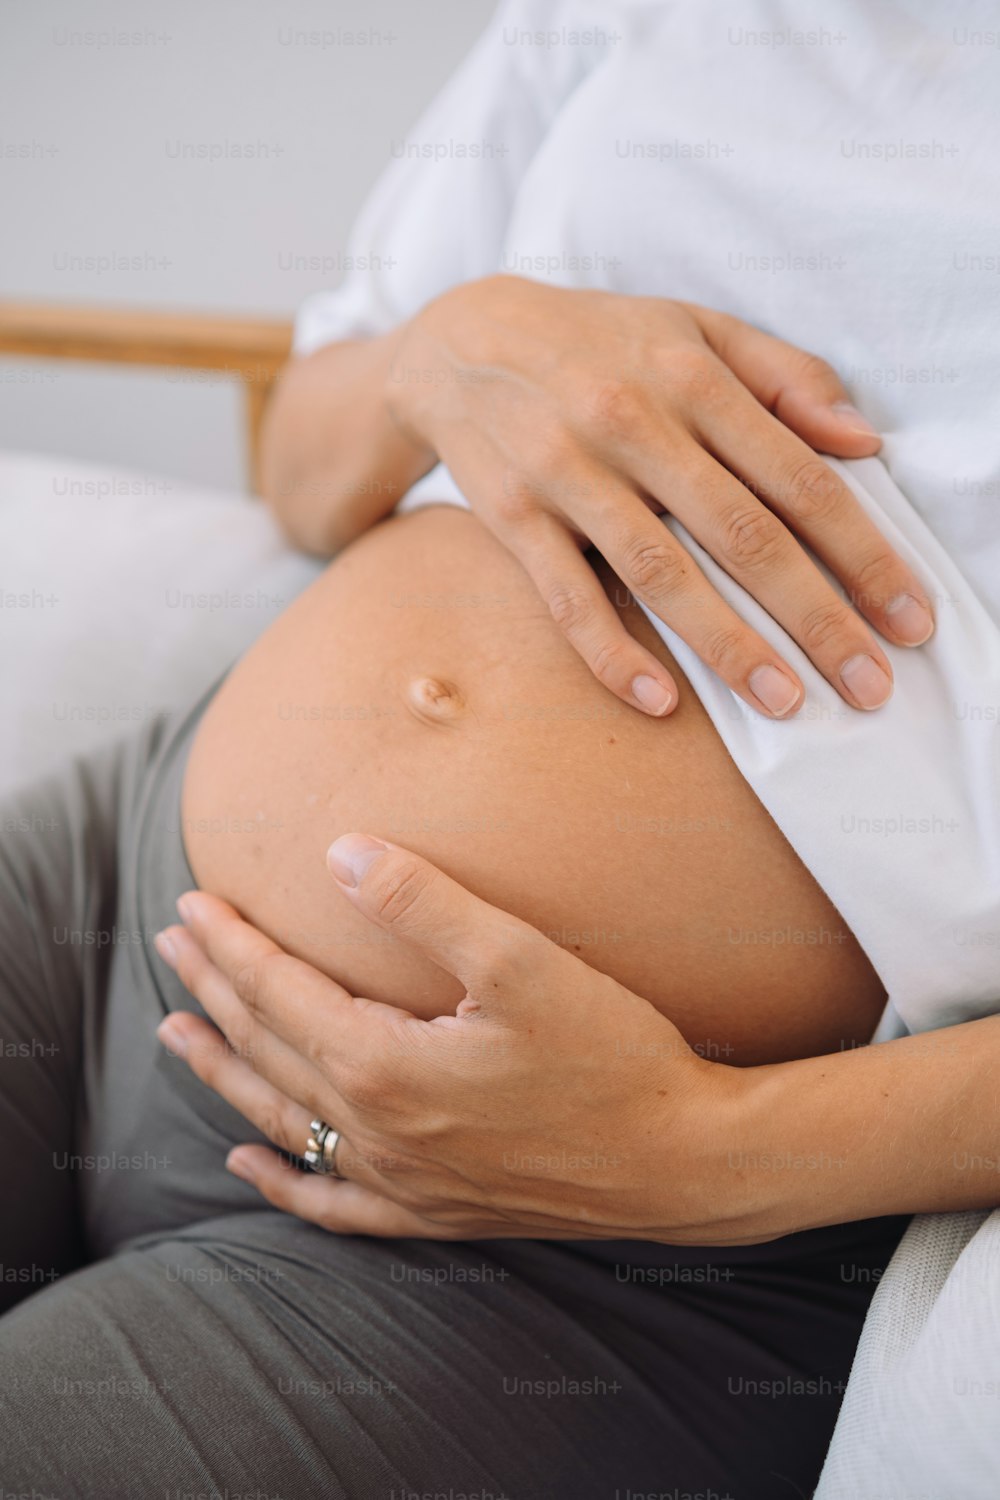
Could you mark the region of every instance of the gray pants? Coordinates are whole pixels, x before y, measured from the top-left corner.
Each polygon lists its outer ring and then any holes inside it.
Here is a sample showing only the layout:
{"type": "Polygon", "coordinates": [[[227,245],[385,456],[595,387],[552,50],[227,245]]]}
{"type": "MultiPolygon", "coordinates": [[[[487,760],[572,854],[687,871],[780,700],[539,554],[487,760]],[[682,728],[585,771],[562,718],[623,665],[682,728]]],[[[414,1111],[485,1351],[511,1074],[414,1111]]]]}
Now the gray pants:
{"type": "Polygon", "coordinates": [[[257,1133],[155,1041],[164,1008],[198,1008],[149,946],[181,890],[192,884],[178,827],[178,789],[195,714],[179,725],[158,724],[0,805],[0,1491],[59,1497],[226,1497],[412,1500],[413,1495],[616,1500],[644,1494],[742,1500],[808,1493],[817,1477],[870,1296],[903,1226],[896,1220],[876,1220],[735,1250],[697,1250],[640,1244],[507,1241],[456,1245],[337,1237],[273,1211],[222,1166],[228,1147],[257,1133]]]}

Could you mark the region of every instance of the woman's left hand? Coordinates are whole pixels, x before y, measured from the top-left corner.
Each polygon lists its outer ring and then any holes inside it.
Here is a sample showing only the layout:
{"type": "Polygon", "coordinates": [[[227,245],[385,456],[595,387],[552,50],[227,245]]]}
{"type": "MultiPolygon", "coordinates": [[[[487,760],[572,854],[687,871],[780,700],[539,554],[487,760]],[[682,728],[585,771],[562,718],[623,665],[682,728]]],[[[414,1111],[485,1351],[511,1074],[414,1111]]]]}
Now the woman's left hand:
{"type": "Polygon", "coordinates": [[[403,1009],[352,996],[330,978],[285,953],[219,899],[193,891],[177,904],[184,923],[158,936],[157,947],[217,1026],[189,1012],[174,1011],[158,1030],[161,1040],[285,1153],[301,1157],[315,1116],[340,1130],[335,1177],[301,1171],[262,1145],[237,1146],[226,1163],[274,1205],[335,1232],[400,1237],[646,1238],[678,1243],[733,1243],[743,1238],[728,1158],[745,1071],[706,1062],[693,1052],[674,1025],[644,1000],[549,941],[532,927],[478,899],[422,859],[402,849],[350,834],[332,846],[329,865],[341,888],[369,919],[419,948],[467,987],[456,1014],[425,1022],[403,1009]]]}

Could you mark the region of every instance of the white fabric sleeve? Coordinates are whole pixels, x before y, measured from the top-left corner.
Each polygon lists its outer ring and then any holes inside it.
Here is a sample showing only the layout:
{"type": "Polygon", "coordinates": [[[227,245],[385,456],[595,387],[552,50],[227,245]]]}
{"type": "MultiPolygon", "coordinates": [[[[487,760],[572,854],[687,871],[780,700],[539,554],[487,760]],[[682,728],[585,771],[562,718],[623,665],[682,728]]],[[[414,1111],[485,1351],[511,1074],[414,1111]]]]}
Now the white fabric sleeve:
{"type": "Polygon", "coordinates": [[[301,356],[334,341],[385,333],[449,287],[499,270],[504,235],[517,189],[561,104],[603,54],[600,27],[593,27],[583,45],[571,43],[589,6],[560,0],[502,0],[485,33],[406,138],[391,145],[393,155],[363,207],[348,242],[349,273],[337,289],[314,294],[301,306],[296,325],[293,350],[301,356]]]}

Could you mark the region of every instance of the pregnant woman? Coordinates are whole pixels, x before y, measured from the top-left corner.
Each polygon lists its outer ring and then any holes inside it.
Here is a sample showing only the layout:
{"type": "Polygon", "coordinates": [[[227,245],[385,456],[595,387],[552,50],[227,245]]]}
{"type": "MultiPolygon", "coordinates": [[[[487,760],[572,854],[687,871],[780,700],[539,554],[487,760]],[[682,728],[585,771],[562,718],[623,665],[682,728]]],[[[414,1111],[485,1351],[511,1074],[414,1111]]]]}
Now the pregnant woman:
{"type": "MultiPolygon", "coordinates": [[[[974,498],[957,513],[955,450],[976,482],[998,460],[980,389],[879,391],[888,470],[832,373],[741,321],[741,311],[846,362],[884,370],[903,329],[907,362],[996,362],[969,282],[941,296],[930,331],[909,314],[931,291],[899,282],[889,226],[908,213],[928,265],[948,240],[947,177],[824,183],[816,170],[832,110],[851,111],[836,74],[768,77],[772,52],[719,66],[717,22],[658,6],[574,8],[509,5],[383,181],[356,230],[368,269],[303,312],[297,360],[274,402],[266,457],[271,502],[300,542],[342,553],[196,710],[27,793],[8,808],[0,904],[5,1055],[18,1063],[4,1096],[4,1315],[0,1322],[5,1487],[78,1494],[613,1496],[806,1494],[817,1478],[868,1300],[909,1211],[994,1203],[989,1172],[954,1170],[955,1151],[988,1156],[998,1036],[994,931],[1000,914],[995,727],[1000,678],[992,532],[974,498]],[[747,243],[763,201],[778,241],[832,245],[854,270],[833,296],[814,275],[740,293],[698,245],[747,243]],[[777,126],[754,138],[761,97],[795,115],[795,193],[769,183],[777,126]],[[268,1142],[301,1159],[316,1115],[336,1128],[327,1177],[279,1164],[268,1142]],[[584,20],[610,28],[542,47],[520,28],[547,10],[551,37],[584,20]],[[898,298],[899,326],[861,295],[869,282],[898,298]],[[721,149],[731,134],[749,165],[737,176],[721,149]],[[691,81],[733,75],[710,103],[691,81]],[[496,271],[546,270],[555,286],[496,271]]],[[[897,119],[927,66],[923,15],[875,113],[897,119]]],[[[971,75],[936,107],[974,112],[980,72],[952,49],[939,63],[971,75]]],[[[890,56],[898,31],[863,44],[890,56]]]]}

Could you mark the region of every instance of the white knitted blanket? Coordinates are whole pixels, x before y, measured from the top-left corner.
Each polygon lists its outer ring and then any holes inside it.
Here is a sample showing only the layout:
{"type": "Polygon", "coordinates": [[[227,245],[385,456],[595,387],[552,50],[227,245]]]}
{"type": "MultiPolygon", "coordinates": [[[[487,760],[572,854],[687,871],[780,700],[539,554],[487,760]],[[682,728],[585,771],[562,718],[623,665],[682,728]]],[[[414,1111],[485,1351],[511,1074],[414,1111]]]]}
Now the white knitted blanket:
{"type": "Polygon", "coordinates": [[[842,1410],[815,1500],[996,1500],[1000,1493],[1000,1210],[916,1217],[907,1230],[873,1300],[858,1349],[842,1410]]]}

